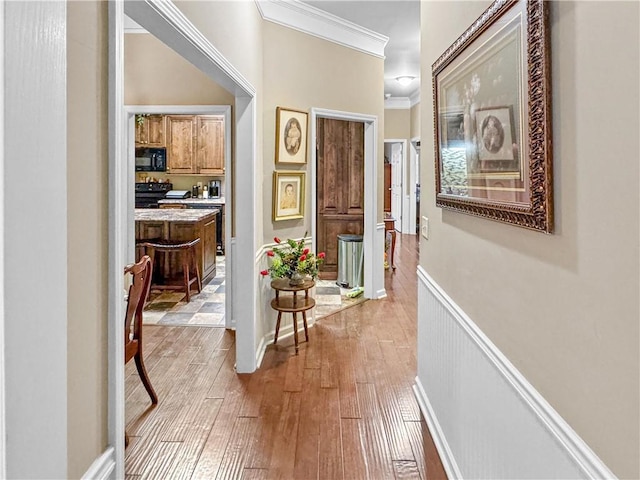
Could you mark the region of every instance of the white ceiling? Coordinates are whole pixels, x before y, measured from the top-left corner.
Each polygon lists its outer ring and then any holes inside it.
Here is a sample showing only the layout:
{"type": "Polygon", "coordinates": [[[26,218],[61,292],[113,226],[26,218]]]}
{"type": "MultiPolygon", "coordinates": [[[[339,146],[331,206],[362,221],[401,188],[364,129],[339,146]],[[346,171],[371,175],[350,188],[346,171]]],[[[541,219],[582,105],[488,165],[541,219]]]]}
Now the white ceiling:
{"type": "Polygon", "coordinates": [[[390,38],[385,50],[385,93],[395,97],[409,97],[419,90],[420,64],[420,0],[301,0],[303,2],[390,38]],[[394,78],[405,75],[417,77],[408,86],[401,86],[394,78]]]}

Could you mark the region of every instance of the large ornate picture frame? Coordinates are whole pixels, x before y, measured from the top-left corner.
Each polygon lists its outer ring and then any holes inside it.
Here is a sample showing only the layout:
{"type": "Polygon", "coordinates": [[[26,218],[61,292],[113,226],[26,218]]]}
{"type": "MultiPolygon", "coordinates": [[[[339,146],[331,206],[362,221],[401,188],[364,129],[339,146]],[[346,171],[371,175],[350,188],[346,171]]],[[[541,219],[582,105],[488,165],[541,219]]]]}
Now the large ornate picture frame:
{"type": "Polygon", "coordinates": [[[276,107],[276,138],[275,161],[280,164],[305,164],[307,160],[307,145],[308,113],[303,111],[290,109],[282,107],[276,107]]]}
{"type": "Polygon", "coordinates": [[[305,206],[305,173],[296,171],[275,171],[273,174],[273,220],[275,221],[304,218],[305,206]]]}
{"type": "Polygon", "coordinates": [[[501,221],[549,233],[553,230],[550,65],[548,6],[543,0],[496,0],[432,66],[433,78],[436,176],[436,205],[444,208],[501,221]]]}

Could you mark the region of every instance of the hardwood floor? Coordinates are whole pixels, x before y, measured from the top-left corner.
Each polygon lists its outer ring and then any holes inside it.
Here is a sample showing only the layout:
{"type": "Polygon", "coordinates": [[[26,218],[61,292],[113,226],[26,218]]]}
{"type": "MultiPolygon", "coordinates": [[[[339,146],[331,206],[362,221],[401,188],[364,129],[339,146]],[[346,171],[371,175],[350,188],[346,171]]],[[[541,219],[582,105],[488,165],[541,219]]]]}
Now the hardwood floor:
{"type": "Polygon", "coordinates": [[[397,270],[385,272],[387,299],[368,301],[319,320],[309,332],[310,341],[301,343],[299,355],[295,357],[292,337],[267,348],[261,368],[253,374],[235,374],[234,369],[234,334],[223,329],[200,327],[145,326],[145,359],[149,375],[160,400],[157,408],[151,408],[149,399],[132,364],[126,367],[126,415],[130,444],[126,451],[126,478],[131,479],[376,479],[442,479],[446,476],[412,391],[416,370],[416,268],[418,256],[416,236],[398,236],[395,255],[397,270]]]}

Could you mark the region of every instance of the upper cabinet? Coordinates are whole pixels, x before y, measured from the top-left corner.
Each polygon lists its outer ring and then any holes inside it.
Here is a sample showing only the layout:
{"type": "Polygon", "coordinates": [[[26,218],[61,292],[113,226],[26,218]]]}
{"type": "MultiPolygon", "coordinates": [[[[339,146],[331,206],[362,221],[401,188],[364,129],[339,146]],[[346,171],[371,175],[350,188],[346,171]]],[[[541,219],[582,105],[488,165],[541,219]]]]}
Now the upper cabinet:
{"type": "Polygon", "coordinates": [[[196,116],[196,163],[201,174],[223,175],[225,172],[224,142],[225,134],[224,116],[196,116]]]}
{"type": "Polygon", "coordinates": [[[196,166],[194,151],[195,136],[194,115],[166,115],[167,141],[167,173],[180,173],[195,174],[199,173],[196,166]]]}
{"type": "Polygon", "coordinates": [[[165,120],[163,115],[136,115],[136,122],[135,139],[136,147],[165,147],[166,143],[165,138],[165,120]]]}
{"type": "Polygon", "coordinates": [[[200,175],[225,175],[225,117],[221,115],[166,115],[167,173],[200,175]]]}

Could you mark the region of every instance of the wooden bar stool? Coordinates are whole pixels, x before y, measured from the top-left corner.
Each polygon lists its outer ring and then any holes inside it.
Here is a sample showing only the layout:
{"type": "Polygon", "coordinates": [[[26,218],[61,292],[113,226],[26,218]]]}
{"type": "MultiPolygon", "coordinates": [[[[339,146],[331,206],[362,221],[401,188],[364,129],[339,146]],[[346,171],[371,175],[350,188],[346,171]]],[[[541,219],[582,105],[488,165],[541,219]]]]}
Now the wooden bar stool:
{"type": "Polygon", "coordinates": [[[182,283],[172,282],[172,278],[167,278],[167,272],[165,272],[165,283],[154,283],[151,287],[159,289],[184,290],[186,294],[186,301],[190,302],[190,293],[191,285],[196,283],[198,292],[202,291],[201,277],[197,262],[196,249],[196,245],[200,242],[200,238],[188,242],[156,241],[149,241],[141,243],[140,246],[144,247],[153,264],[156,252],[162,253],[166,256],[172,253],[177,253],[181,256],[182,274],[182,283]],[[196,272],[193,278],[190,273],[192,268],[196,272]]]}

